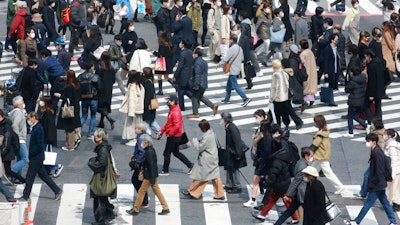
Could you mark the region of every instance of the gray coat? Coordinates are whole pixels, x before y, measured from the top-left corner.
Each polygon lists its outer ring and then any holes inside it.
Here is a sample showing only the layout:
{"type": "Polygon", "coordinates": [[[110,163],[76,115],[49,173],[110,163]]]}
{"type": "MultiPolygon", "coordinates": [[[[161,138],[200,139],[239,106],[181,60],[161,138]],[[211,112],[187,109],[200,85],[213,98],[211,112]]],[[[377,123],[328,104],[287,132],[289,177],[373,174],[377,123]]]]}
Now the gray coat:
{"type": "Polygon", "coordinates": [[[295,166],[295,176],[292,181],[286,193],[288,197],[297,199],[300,203],[304,203],[304,198],[307,185],[307,184],[303,179],[303,174],[302,170],[306,168],[307,164],[303,159],[299,159],[301,160],[298,160],[295,166]]]}
{"type": "Polygon", "coordinates": [[[220,176],[218,162],[218,152],[216,143],[216,139],[213,131],[211,129],[204,133],[202,139],[198,141],[193,141],[193,145],[199,152],[197,159],[194,164],[190,178],[195,180],[202,181],[207,181],[221,177],[220,176]]]}
{"type": "Polygon", "coordinates": [[[308,40],[308,35],[309,31],[308,30],[308,26],[307,22],[304,18],[300,17],[299,19],[295,21],[295,43],[298,47],[299,45],[300,40],[304,39],[308,40]]]}

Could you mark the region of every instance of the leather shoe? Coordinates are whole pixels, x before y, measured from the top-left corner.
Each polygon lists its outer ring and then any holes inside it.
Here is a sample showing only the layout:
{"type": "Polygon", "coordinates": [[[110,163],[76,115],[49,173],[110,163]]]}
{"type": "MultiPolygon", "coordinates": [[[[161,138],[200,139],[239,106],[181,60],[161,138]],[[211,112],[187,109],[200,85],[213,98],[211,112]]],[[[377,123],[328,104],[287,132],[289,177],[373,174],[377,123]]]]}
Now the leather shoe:
{"type": "Polygon", "coordinates": [[[129,210],[126,210],[127,213],[133,216],[135,216],[139,214],[139,212],[134,211],[133,208],[129,210]]]}
{"type": "Polygon", "coordinates": [[[241,188],[233,188],[228,190],[227,189],[227,193],[241,193],[242,189],[241,191],[241,188]]]}
{"type": "Polygon", "coordinates": [[[194,198],[188,191],[184,190],[183,189],[182,193],[185,197],[190,199],[194,199],[194,198]]]}
{"type": "Polygon", "coordinates": [[[218,106],[219,105],[215,104],[213,106],[213,115],[216,115],[218,110],[218,106]]]}
{"type": "Polygon", "coordinates": [[[212,198],[215,200],[225,200],[225,197],[223,196],[219,198],[215,197],[212,198]]]}
{"type": "Polygon", "coordinates": [[[199,114],[191,114],[186,117],[188,118],[199,118],[199,114]]]}
{"type": "Polygon", "coordinates": [[[332,106],[339,106],[334,102],[330,103],[327,105],[332,106]]]}

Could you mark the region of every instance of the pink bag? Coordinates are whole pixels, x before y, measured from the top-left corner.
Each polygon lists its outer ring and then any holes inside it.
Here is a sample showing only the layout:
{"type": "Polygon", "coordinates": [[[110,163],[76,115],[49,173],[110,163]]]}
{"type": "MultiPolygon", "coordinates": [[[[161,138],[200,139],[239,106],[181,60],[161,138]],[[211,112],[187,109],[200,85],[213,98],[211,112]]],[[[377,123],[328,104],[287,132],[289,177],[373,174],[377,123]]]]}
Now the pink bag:
{"type": "Polygon", "coordinates": [[[166,62],[165,57],[161,57],[157,58],[157,59],[155,63],[155,66],[154,71],[166,71],[166,62]]]}

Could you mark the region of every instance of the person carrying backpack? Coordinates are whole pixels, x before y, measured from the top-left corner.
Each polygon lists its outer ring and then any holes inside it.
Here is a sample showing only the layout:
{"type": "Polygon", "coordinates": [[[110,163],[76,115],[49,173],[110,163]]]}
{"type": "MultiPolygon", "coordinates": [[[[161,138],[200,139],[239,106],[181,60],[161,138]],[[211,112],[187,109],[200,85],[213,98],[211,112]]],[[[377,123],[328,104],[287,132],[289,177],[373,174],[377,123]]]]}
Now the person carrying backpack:
{"type": "Polygon", "coordinates": [[[98,105],[98,91],[100,88],[100,81],[99,77],[95,72],[95,66],[93,62],[87,62],[86,68],[89,68],[85,72],[81,73],[77,78],[78,82],[80,83],[81,89],[81,101],[82,113],[81,122],[82,126],[85,124],[88,116],[88,111],[90,107],[90,114],[91,112],[89,127],[87,135],[88,139],[93,139],[93,135],[96,121],[96,116],[98,105]]]}

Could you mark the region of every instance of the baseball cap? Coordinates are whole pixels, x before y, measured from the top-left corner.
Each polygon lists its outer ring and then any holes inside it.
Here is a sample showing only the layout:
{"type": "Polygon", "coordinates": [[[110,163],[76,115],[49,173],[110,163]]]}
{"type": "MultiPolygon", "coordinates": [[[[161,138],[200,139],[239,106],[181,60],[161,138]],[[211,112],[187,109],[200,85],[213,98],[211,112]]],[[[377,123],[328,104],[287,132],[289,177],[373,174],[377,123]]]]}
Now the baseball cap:
{"type": "Polygon", "coordinates": [[[168,99],[169,100],[173,101],[178,102],[178,97],[175,95],[170,95],[168,99]]]}

